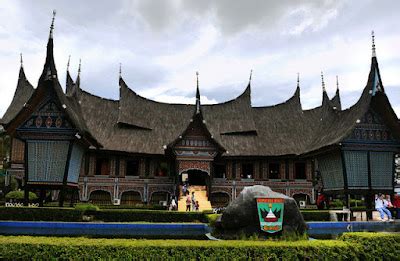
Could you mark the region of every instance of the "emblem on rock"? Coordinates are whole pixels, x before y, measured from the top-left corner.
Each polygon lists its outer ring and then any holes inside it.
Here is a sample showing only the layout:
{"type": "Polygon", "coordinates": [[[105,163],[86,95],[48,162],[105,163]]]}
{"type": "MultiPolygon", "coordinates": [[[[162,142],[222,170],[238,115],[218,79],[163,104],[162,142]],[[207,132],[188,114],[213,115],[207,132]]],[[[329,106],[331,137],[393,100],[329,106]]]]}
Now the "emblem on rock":
{"type": "Polygon", "coordinates": [[[261,230],[270,233],[274,233],[282,230],[283,218],[284,202],[284,198],[256,198],[258,215],[259,216],[260,226],[261,230]]]}

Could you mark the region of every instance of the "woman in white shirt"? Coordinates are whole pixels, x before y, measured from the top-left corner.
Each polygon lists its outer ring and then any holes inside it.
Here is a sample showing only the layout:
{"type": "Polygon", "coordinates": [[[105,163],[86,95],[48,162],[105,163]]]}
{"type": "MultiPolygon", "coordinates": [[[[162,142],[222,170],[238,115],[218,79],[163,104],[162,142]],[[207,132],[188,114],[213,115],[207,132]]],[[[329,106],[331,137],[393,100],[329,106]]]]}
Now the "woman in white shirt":
{"type": "Polygon", "coordinates": [[[393,221],[390,211],[387,209],[388,203],[385,199],[384,201],[384,195],[380,194],[379,195],[375,197],[375,206],[376,210],[380,213],[381,219],[383,221],[384,221],[385,213],[388,217],[388,221],[393,221]]]}

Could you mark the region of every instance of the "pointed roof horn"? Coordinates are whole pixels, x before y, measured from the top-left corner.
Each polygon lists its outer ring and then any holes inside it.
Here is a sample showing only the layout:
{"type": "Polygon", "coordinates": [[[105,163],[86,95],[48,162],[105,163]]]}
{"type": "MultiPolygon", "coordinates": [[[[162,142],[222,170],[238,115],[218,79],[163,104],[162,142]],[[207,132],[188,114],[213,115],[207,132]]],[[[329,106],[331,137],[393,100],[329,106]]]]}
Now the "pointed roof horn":
{"type": "Polygon", "coordinates": [[[67,73],[69,71],[70,61],[71,55],[69,55],[67,63],[67,73]]]}
{"type": "Polygon", "coordinates": [[[249,84],[251,84],[252,77],[253,71],[253,69],[251,69],[249,77],[249,84]]]}

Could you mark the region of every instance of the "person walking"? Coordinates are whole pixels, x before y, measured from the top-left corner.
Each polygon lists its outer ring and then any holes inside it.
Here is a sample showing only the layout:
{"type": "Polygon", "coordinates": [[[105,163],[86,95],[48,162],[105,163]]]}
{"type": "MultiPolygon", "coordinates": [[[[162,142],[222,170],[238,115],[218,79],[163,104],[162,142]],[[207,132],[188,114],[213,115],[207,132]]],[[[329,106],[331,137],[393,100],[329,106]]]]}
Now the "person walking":
{"type": "Polygon", "coordinates": [[[386,214],[388,218],[388,221],[393,221],[390,211],[387,208],[388,202],[384,199],[384,195],[380,194],[379,195],[375,197],[375,209],[380,213],[381,221],[384,221],[385,215],[386,214]]]}

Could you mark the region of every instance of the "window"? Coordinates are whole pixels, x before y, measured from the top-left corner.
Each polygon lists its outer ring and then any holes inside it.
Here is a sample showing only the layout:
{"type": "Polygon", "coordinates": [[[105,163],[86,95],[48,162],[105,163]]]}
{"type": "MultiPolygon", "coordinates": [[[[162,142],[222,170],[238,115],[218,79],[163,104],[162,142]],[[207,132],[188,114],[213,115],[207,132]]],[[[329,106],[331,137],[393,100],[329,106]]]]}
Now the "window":
{"type": "Polygon", "coordinates": [[[306,179],[306,164],[303,162],[299,162],[295,163],[295,179],[306,179]]]}
{"type": "Polygon", "coordinates": [[[156,173],[155,171],[155,176],[168,176],[169,172],[169,166],[167,162],[159,162],[157,166],[156,173]]]}
{"type": "Polygon", "coordinates": [[[225,178],[226,169],[226,165],[224,164],[216,164],[214,167],[214,177],[217,178],[225,178]]]}
{"type": "Polygon", "coordinates": [[[272,179],[280,179],[280,164],[278,163],[269,163],[269,177],[267,178],[272,179]]]}
{"type": "Polygon", "coordinates": [[[137,160],[127,160],[126,163],[126,176],[139,176],[139,161],[137,160]]]}
{"type": "Polygon", "coordinates": [[[252,179],[254,175],[254,171],[253,164],[251,163],[245,163],[243,164],[242,165],[242,178],[245,178],[252,179]]]}
{"type": "Polygon", "coordinates": [[[96,160],[96,164],[95,175],[110,175],[110,166],[109,159],[105,158],[97,158],[96,160]]]}

